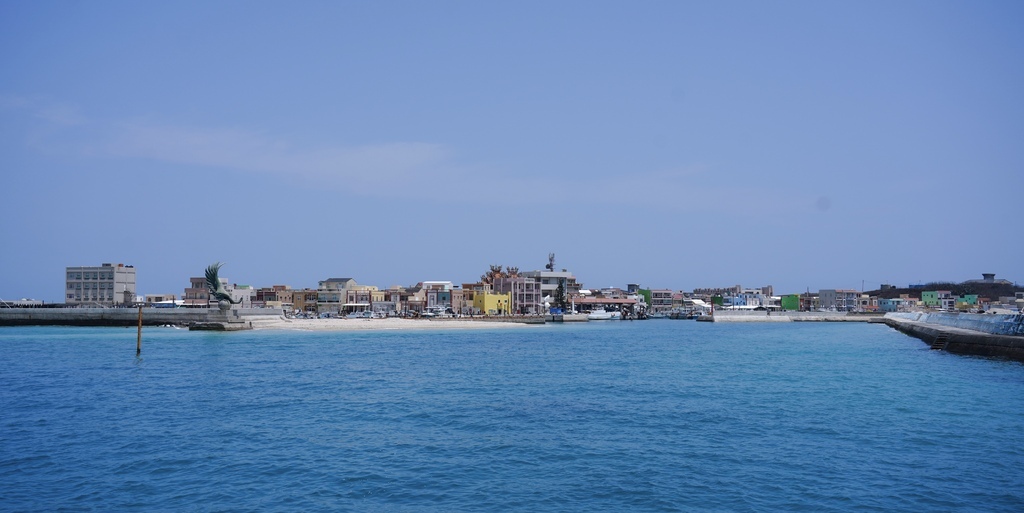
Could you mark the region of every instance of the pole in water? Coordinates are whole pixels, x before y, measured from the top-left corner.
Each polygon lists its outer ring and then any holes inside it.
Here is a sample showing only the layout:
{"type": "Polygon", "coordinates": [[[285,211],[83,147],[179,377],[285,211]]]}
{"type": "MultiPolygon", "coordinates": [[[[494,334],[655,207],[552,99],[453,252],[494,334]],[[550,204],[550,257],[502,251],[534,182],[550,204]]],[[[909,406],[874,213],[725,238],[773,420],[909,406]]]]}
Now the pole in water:
{"type": "Polygon", "coordinates": [[[142,307],[140,304],[138,314],[138,323],[137,346],[137,356],[141,354],[141,346],[142,326],[143,314],[142,307]]]}

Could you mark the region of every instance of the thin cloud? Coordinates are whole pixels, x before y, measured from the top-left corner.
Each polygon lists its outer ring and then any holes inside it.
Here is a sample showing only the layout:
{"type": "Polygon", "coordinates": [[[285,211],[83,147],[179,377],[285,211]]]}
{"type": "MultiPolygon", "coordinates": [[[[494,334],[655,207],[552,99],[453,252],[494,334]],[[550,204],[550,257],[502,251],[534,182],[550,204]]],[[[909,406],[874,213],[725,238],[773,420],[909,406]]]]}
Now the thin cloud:
{"type": "Polygon", "coordinates": [[[444,169],[450,154],[442,145],[418,142],[401,142],[372,145],[317,148],[303,148],[283,139],[241,129],[191,128],[136,124],[122,125],[104,148],[109,155],[120,157],[145,158],[163,161],[282,175],[286,177],[316,179],[338,184],[369,186],[413,179],[422,174],[444,169]]]}
{"type": "Polygon", "coordinates": [[[315,180],[318,186],[343,189],[374,197],[459,198],[470,201],[502,206],[551,205],[551,193],[564,197],[569,208],[637,201],[637,207],[674,211],[704,210],[727,199],[726,192],[690,184],[689,180],[710,171],[706,165],[673,168],[663,171],[548,179],[542,183],[516,181],[516,173],[505,170],[472,168],[456,162],[452,151],[441,145],[421,142],[401,142],[372,145],[317,148],[302,148],[284,139],[241,129],[186,128],[135,123],[120,127],[104,151],[113,156],[148,159],[253,172],[278,174],[291,179],[315,180]]]}
{"type": "Polygon", "coordinates": [[[27,96],[7,94],[0,94],[0,110],[16,110],[27,111],[34,117],[51,125],[62,126],[72,126],[84,124],[85,119],[74,106],[62,103],[50,101],[40,96],[27,96]]]}
{"type": "Polygon", "coordinates": [[[453,150],[441,144],[425,142],[392,142],[368,145],[305,146],[281,136],[241,128],[177,126],[142,121],[124,122],[95,122],[82,117],[71,107],[24,97],[0,96],[0,109],[25,109],[50,127],[32,141],[37,150],[96,158],[130,158],[274,175],[290,180],[314,182],[318,188],[345,191],[369,197],[413,199],[448,199],[502,206],[551,206],[553,197],[561,198],[554,202],[570,210],[635,203],[637,208],[674,212],[707,212],[736,193],[714,185],[696,182],[713,175],[713,167],[701,164],[650,171],[608,172],[546,178],[543,182],[517,179],[517,172],[487,164],[472,166],[459,162],[453,150]]]}

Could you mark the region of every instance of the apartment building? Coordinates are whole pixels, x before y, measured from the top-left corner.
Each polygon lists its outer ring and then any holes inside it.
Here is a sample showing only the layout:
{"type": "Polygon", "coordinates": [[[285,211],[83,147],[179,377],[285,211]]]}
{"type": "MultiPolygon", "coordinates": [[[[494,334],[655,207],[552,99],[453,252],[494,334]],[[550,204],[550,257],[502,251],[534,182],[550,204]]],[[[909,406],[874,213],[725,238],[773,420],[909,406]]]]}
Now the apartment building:
{"type": "Polygon", "coordinates": [[[166,303],[170,302],[172,305],[178,301],[176,294],[146,294],[144,297],[144,301],[146,305],[152,305],[158,303],[166,303]]]}
{"type": "Polygon", "coordinates": [[[191,277],[189,287],[185,289],[183,297],[183,305],[186,307],[199,307],[204,308],[209,307],[210,300],[210,296],[205,277],[191,277]]]}
{"type": "Polygon", "coordinates": [[[282,307],[284,303],[291,304],[291,299],[290,288],[286,285],[274,285],[271,287],[262,287],[255,290],[255,297],[253,301],[253,306],[282,307]]]}
{"type": "Polygon", "coordinates": [[[528,278],[523,276],[512,278],[503,278],[495,279],[492,285],[493,293],[498,294],[511,293],[511,311],[516,314],[534,314],[541,313],[543,309],[541,290],[541,284],[534,278],[528,278]]]}
{"type": "Polygon", "coordinates": [[[375,287],[359,286],[361,287],[346,290],[343,297],[344,301],[341,306],[344,313],[349,313],[355,311],[366,311],[370,310],[374,303],[374,295],[378,292],[375,287]]]}
{"type": "Polygon", "coordinates": [[[819,296],[808,292],[806,292],[799,295],[799,309],[802,311],[818,311],[821,307],[819,296]]]}
{"type": "Polygon", "coordinates": [[[650,311],[655,313],[668,312],[673,309],[673,298],[674,294],[672,290],[666,289],[651,289],[650,294],[651,302],[650,307],[650,311]]]}
{"type": "MultiPolygon", "coordinates": [[[[347,291],[359,288],[355,280],[351,278],[332,278],[318,282],[316,305],[316,311],[320,313],[332,313],[339,314],[343,312],[347,297],[347,291]]],[[[367,298],[367,307],[370,300],[367,298]]]]}
{"type": "Polygon", "coordinates": [[[557,297],[557,291],[560,284],[564,291],[566,299],[580,295],[581,286],[571,272],[565,271],[558,272],[554,271],[528,271],[521,274],[523,277],[533,279],[539,283],[541,296],[542,298],[549,297],[554,301],[557,297]]]}
{"type": "Polygon", "coordinates": [[[69,305],[109,307],[119,305],[129,305],[134,303],[136,290],[136,269],[131,265],[104,263],[99,266],[88,266],[66,267],[65,303],[69,305]]]}
{"type": "Polygon", "coordinates": [[[231,297],[233,302],[237,302],[243,308],[252,308],[254,299],[256,298],[256,289],[249,285],[232,284],[226,287],[226,290],[231,297]]]}
{"type": "Polygon", "coordinates": [[[860,297],[860,293],[855,290],[833,289],[821,289],[819,292],[819,306],[821,309],[835,311],[853,311],[857,309],[860,297]]]}
{"type": "Polygon", "coordinates": [[[318,289],[301,289],[291,290],[292,300],[292,306],[294,310],[307,313],[316,313],[318,305],[318,289]]]}

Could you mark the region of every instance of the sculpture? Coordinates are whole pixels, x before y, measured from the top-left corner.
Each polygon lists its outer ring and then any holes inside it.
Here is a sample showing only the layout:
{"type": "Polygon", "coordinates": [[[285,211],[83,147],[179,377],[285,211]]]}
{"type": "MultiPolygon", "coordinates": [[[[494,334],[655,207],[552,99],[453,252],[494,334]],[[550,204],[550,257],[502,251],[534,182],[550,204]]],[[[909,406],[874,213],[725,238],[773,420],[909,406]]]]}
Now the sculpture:
{"type": "Polygon", "coordinates": [[[207,267],[205,276],[210,296],[218,301],[220,309],[225,310],[230,309],[231,305],[239,304],[243,301],[233,301],[230,295],[226,290],[220,281],[218,275],[219,269],[224,265],[218,262],[207,267]]]}

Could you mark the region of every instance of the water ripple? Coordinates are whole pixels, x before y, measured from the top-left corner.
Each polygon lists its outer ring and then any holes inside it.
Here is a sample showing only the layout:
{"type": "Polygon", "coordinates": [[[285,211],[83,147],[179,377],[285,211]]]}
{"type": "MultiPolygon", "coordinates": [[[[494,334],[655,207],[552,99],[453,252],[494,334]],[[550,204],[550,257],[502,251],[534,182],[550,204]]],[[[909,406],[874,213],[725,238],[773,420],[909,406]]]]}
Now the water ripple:
{"type": "Polygon", "coordinates": [[[1024,503],[1024,366],[998,360],[955,357],[921,349],[920,342],[883,327],[862,325],[718,325],[653,321],[473,333],[260,333],[204,334],[173,330],[146,332],[145,359],[134,358],[134,334],[121,330],[62,328],[13,328],[0,331],[0,511],[98,510],[281,511],[1023,511],[1024,503]]]}

